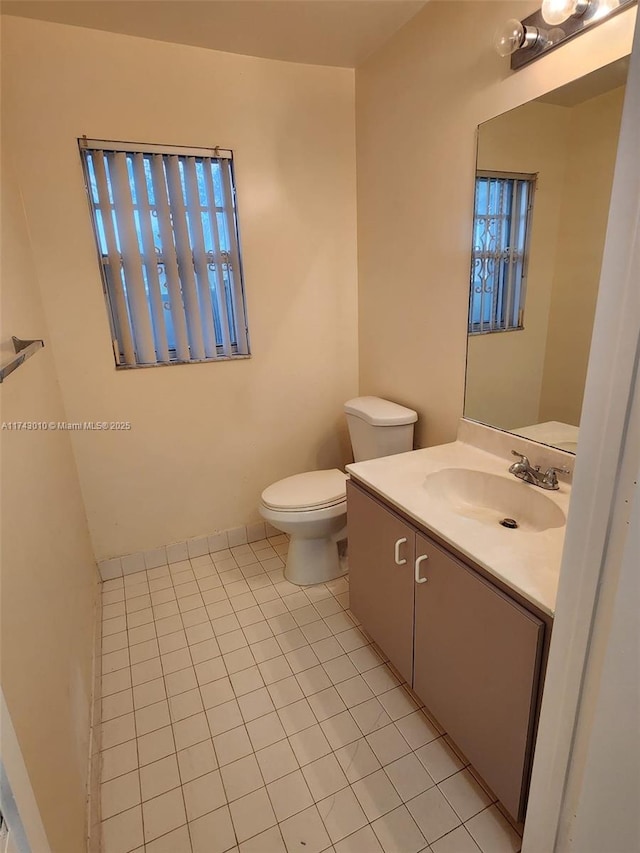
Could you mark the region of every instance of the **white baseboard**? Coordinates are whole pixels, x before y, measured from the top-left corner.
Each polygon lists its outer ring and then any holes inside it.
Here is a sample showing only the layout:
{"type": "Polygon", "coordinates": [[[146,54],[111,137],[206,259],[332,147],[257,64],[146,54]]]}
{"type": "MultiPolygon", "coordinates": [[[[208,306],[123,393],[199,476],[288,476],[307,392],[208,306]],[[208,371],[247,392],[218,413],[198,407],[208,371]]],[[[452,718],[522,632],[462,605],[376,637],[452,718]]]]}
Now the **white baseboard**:
{"type": "Polygon", "coordinates": [[[219,531],[207,536],[198,537],[148,550],[100,561],[98,565],[101,578],[104,581],[141,571],[156,568],[170,563],[201,556],[259,540],[281,533],[266,522],[255,522],[246,525],[223,531],[219,531]]]}

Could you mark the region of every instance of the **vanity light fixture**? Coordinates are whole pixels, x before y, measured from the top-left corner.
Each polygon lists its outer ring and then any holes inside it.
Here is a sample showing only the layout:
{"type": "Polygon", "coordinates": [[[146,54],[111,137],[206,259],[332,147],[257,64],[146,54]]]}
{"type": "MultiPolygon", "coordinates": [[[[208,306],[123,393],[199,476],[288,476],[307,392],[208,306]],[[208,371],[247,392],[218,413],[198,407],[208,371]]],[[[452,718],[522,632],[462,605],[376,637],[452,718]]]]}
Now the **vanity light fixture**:
{"type": "Polygon", "coordinates": [[[501,56],[511,56],[511,69],[516,70],[596,24],[632,5],[638,0],[543,0],[541,9],[520,21],[511,18],[497,32],[494,38],[494,47],[501,56]]]}

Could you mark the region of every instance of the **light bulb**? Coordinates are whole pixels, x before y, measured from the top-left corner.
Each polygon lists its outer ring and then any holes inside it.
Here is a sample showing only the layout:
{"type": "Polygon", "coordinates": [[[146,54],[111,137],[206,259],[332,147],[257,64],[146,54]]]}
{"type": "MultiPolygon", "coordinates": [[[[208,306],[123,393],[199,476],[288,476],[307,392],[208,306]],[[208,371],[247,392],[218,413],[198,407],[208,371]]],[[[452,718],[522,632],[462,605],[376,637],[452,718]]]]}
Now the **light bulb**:
{"type": "Polygon", "coordinates": [[[500,56],[505,57],[514,53],[523,45],[525,38],[525,28],[519,20],[515,19],[510,19],[495,33],[494,40],[494,47],[500,56]]]}
{"type": "Polygon", "coordinates": [[[580,16],[584,14],[591,4],[591,0],[543,0],[542,4],[541,13],[545,22],[553,26],[559,25],[571,18],[580,16]]]}
{"type": "Polygon", "coordinates": [[[564,41],[566,37],[564,30],[558,27],[555,27],[546,33],[546,41],[548,46],[551,47],[564,41]]]}
{"type": "Polygon", "coordinates": [[[510,55],[522,48],[529,48],[543,44],[545,40],[544,35],[537,27],[524,26],[518,19],[509,19],[505,23],[494,35],[493,43],[495,48],[499,55],[505,57],[510,55]]]}
{"type": "Polygon", "coordinates": [[[591,18],[592,21],[597,21],[607,16],[620,5],[620,0],[596,0],[595,5],[595,10],[591,18]]]}

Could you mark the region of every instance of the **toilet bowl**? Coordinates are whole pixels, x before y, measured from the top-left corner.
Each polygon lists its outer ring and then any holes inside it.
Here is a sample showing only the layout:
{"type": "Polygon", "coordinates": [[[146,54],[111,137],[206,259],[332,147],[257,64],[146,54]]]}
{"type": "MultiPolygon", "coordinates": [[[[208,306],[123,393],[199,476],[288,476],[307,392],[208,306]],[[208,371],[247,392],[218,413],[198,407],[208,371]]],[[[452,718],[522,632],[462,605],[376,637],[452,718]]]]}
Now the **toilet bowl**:
{"type": "Polygon", "coordinates": [[[292,582],[301,585],[321,583],[342,575],[336,541],[346,537],[346,475],[337,469],[330,469],[299,474],[281,480],[264,490],[259,509],[263,518],[276,528],[291,536],[284,576],[292,582]]]}
{"type": "MultiPolygon", "coordinates": [[[[284,575],[292,584],[305,585],[323,583],[345,573],[340,561],[337,543],[346,538],[346,474],[336,468],[297,474],[279,481],[266,488],[262,494],[259,509],[261,516],[274,527],[291,536],[284,575]]],[[[413,426],[418,417],[415,411],[377,397],[360,397],[349,401],[344,405],[355,462],[410,451],[413,445],[413,426]]]]}

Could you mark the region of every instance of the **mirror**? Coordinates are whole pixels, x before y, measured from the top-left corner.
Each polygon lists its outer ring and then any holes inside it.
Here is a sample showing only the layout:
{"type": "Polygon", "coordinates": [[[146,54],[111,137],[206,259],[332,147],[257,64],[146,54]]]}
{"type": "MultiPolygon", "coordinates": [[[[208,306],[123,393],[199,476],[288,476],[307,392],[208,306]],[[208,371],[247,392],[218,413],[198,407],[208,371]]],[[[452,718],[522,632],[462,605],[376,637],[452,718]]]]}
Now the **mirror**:
{"type": "Polygon", "coordinates": [[[481,125],[478,131],[477,162],[464,417],[575,453],[600,274],[628,64],[627,57],[481,125]]]}

